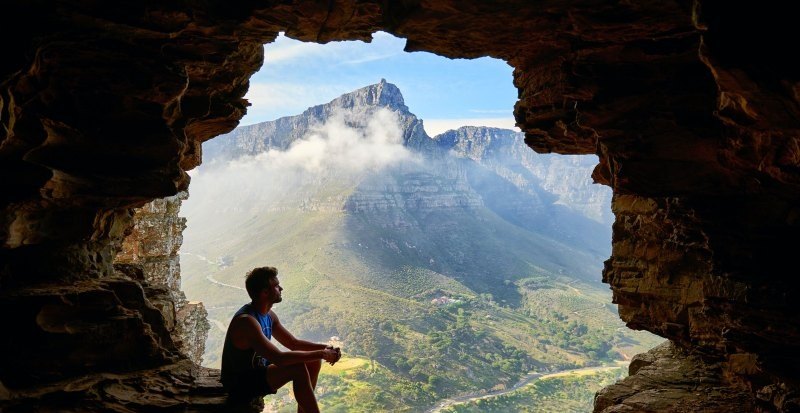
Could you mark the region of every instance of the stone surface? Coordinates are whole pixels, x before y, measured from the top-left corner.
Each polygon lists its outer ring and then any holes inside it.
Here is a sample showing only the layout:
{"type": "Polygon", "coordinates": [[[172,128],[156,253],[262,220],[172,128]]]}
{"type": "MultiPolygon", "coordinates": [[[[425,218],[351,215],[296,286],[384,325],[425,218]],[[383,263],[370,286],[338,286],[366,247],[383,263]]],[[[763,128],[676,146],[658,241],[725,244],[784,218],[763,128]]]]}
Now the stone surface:
{"type": "Polygon", "coordinates": [[[155,200],[136,210],[133,219],[133,225],[123,241],[121,249],[114,258],[114,263],[127,265],[134,264],[141,266],[143,270],[144,281],[151,286],[162,286],[177,295],[180,291],[180,271],[178,253],[182,242],[182,233],[186,225],[186,219],[178,216],[182,199],[188,198],[188,193],[184,191],[174,196],[155,200]]]}
{"type": "Polygon", "coordinates": [[[630,376],[613,385],[600,390],[595,397],[595,412],[602,413],[644,412],[674,413],[754,411],[754,400],[751,394],[745,389],[732,388],[722,380],[722,368],[720,363],[712,363],[700,357],[689,354],[668,341],[646,353],[635,357],[630,364],[630,376]]]}
{"type": "Polygon", "coordinates": [[[100,373],[78,376],[71,379],[15,393],[11,400],[4,399],[4,411],[14,412],[23,411],[76,413],[81,412],[110,412],[129,413],[147,411],[177,411],[189,413],[260,413],[264,408],[263,400],[241,401],[229,400],[219,381],[219,371],[200,367],[187,360],[166,364],[155,368],[141,370],[131,373],[100,373]]]}
{"type": "Polygon", "coordinates": [[[196,364],[201,365],[206,339],[210,326],[206,318],[208,314],[201,302],[188,302],[180,288],[180,270],[179,249],[183,241],[182,233],[186,226],[186,219],[178,216],[182,202],[189,195],[184,191],[174,196],[155,200],[135,210],[132,228],[123,241],[121,249],[114,258],[114,262],[119,270],[142,283],[145,293],[152,304],[162,312],[168,329],[179,350],[196,364]]]}
{"type": "MultiPolygon", "coordinates": [[[[616,2],[359,1],[258,3],[217,1],[153,3],[32,0],[7,2],[0,17],[0,33],[6,41],[0,72],[0,284],[3,308],[20,315],[13,342],[6,338],[0,360],[3,403],[55,381],[124,370],[146,382],[156,365],[172,365],[168,321],[143,295],[142,280],[116,274],[112,261],[133,221],[132,209],[185,190],[190,180],[185,172],[200,163],[200,143],[234,128],[246,108],[247,79],[262,63],[263,45],[282,31],[301,40],[321,42],[343,39],[368,39],[371,32],[385,30],[408,39],[407,50],[425,50],[451,57],[499,56],[512,64],[519,97],[514,113],[529,145],[538,151],[600,156],[593,177],[615,190],[613,254],[603,274],[628,325],[662,334],[703,360],[722,360],[722,384],[749,389],[761,410],[794,410],[800,370],[799,293],[793,269],[800,218],[800,68],[792,53],[775,53],[773,46],[794,40],[796,21],[790,4],[719,3],[710,1],[616,2]],[[108,332],[108,347],[133,358],[123,358],[88,343],[108,332]],[[45,348],[40,337],[57,337],[58,349],[45,348]],[[55,363],[47,351],[58,351],[55,363]]],[[[89,390],[43,398],[39,410],[54,410],[65,400],[93,400],[89,390]]],[[[125,411],[122,400],[113,409],[125,411]]]]}
{"type": "Polygon", "coordinates": [[[177,350],[166,328],[162,313],[149,302],[140,283],[126,278],[106,277],[101,280],[88,280],[65,285],[42,285],[3,292],[0,304],[4,314],[13,315],[8,318],[8,333],[3,336],[0,349],[5,356],[0,381],[10,390],[30,388],[68,380],[77,375],[90,374],[97,371],[128,372],[144,368],[152,368],[178,358],[177,350]]]}

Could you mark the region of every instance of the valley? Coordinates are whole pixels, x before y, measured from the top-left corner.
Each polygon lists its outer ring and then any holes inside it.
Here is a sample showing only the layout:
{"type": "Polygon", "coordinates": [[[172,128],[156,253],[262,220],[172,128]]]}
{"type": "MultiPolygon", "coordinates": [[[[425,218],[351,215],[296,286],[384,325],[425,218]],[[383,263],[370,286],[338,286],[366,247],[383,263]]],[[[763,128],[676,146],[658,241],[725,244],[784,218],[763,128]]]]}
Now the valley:
{"type": "MultiPolygon", "coordinates": [[[[589,368],[596,373],[575,380],[602,382],[613,368],[662,341],[651,334],[626,329],[598,276],[610,251],[610,192],[590,183],[592,159],[535,154],[524,145],[522,134],[503,129],[467,127],[430,138],[425,133],[421,122],[405,106],[398,88],[383,81],[310,109],[301,115],[242,128],[209,142],[203,166],[194,174],[190,197],[180,212],[188,219],[181,255],[184,291],[190,299],[204,301],[213,326],[206,344],[205,365],[219,367],[225,326],[237,308],[249,300],[243,288],[245,273],[253,267],[268,265],[278,267],[285,300],[275,308],[283,323],[299,337],[320,342],[336,341],[346,355],[337,367],[324,366],[317,394],[323,411],[425,411],[448,399],[508,391],[533,371],[542,374],[589,368]]],[[[291,403],[284,391],[266,400],[274,411],[291,411],[291,403]]],[[[562,380],[572,398],[584,386],[556,377],[544,381],[562,380]]],[[[506,403],[525,403],[517,390],[502,396],[506,403]]]]}

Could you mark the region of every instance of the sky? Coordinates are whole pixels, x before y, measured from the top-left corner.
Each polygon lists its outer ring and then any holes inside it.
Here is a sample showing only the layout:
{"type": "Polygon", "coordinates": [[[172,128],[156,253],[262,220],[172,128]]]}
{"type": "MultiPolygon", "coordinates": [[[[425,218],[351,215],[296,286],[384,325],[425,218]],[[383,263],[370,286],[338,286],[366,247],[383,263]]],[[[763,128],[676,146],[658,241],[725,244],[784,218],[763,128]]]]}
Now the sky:
{"type": "Polygon", "coordinates": [[[265,45],[265,61],[260,71],[251,77],[249,90],[246,97],[252,104],[239,125],[247,125],[299,114],[311,106],[326,103],[343,94],[368,85],[377,83],[383,78],[399,87],[411,112],[422,119],[427,133],[432,136],[462,126],[492,126],[514,129],[513,108],[518,94],[512,82],[512,68],[502,60],[490,58],[471,59],[450,59],[426,52],[404,53],[405,40],[382,32],[374,33],[371,44],[360,41],[334,42],[323,45],[297,41],[281,35],[272,43],[265,45]]]}

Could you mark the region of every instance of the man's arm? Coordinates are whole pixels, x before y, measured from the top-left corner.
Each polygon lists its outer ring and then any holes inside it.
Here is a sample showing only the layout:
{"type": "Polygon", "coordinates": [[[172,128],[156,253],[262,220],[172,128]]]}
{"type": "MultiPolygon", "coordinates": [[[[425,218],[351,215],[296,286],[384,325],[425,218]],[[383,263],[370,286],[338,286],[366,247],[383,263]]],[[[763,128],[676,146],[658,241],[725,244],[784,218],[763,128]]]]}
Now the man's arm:
{"type": "Polygon", "coordinates": [[[338,357],[337,352],[331,349],[317,349],[310,351],[288,351],[284,352],[279,349],[265,337],[258,322],[253,317],[247,316],[242,316],[234,319],[231,324],[230,328],[234,329],[234,346],[241,348],[251,348],[258,354],[279,366],[293,364],[301,363],[323,359],[329,362],[335,361],[338,357]]]}
{"type": "Polygon", "coordinates": [[[325,344],[309,342],[309,341],[299,339],[293,336],[280,322],[280,321],[273,311],[270,311],[270,315],[273,321],[272,329],[272,333],[276,340],[290,350],[299,350],[306,351],[323,350],[327,348],[333,348],[333,347],[325,344]]]}

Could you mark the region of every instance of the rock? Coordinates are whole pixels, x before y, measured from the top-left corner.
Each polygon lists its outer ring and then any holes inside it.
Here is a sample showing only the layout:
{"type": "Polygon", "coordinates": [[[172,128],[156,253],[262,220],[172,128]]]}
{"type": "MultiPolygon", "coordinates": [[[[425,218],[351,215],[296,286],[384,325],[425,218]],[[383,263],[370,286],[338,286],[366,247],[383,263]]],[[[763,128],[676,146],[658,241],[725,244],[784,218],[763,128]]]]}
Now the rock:
{"type": "MultiPolygon", "coordinates": [[[[628,367],[628,372],[629,376],[633,376],[643,367],[649,366],[653,364],[656,360],[658,354],[663,354],[665,350],[655,348],[650,351],[646,353],[637,354],[632,358],[630,363],[628,367]]],[[[662,346],[668,345],[666,343],[662,346]]]]}
{"type": "Polygon", "coordinates": [[[186,219],[178,216],[182,200],[189,196],[185,191],[175,196],[155,200],[136,210],[133,219],[133,226],[123,242],[121,250],[116,256],[114,262],[117,269],[142,283],[149,299],[155,307],[161,311],[172,338],[177,344],[180,351],[196,364],[200,365],[210,324],[206,319],[207,315],[202,303],[196,302],[188,303],[180,287],[180,269],[178,253],[183,240],[182,233],[186,225],[186,219]]]}
{"type": "Polygon", "coordinates": [[[597,392],[595,399],[594,413],[640,412],[718,412],[753,411],[755,404],[751,395],[743,388],[738,389],[730,387],[722,378],[722,367],[720,363],[711,364],[699,357],[688,354],[668,341],[642,355],[638,355],[630,365],[630,376],[597,392]]]}
{"type": "Polygon", "coordinates": [[[219,382],[219,370],[200,368],[188,360],[178,362],[131,373],[99,374],[90,374],[76,377],[32,390],[14,393],[13,397],[4,399],[4,411],[12,412],[29,411],[33,409],[38,411],[72,413],[83,412],[107,412],[176,411],[191,413],[229,412],[234,413],[260,413],[264,406],[262,399],[239,401],[230,400],[219,382]],[[79,399],[74,395],[83,395],[79,399]]]}

